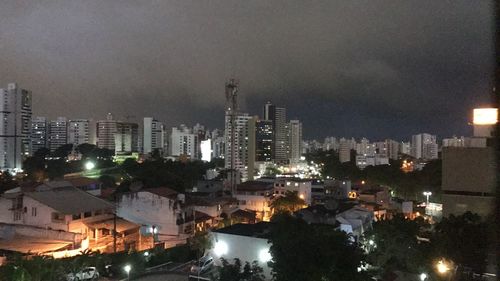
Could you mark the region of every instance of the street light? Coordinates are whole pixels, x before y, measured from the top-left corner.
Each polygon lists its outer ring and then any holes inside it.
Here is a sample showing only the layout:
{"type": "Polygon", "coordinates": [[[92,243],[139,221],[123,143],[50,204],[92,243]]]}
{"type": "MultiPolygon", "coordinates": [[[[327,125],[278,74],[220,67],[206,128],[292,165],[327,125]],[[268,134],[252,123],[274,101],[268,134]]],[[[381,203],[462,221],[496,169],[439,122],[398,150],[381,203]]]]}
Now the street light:
{"type": "Polygon", "coordinates": [[[436,267],[439,273],[442,274],[446,274],[450,269],[448,265],[442,260],[440,260],[436,265],[436,267]]]}
{"type": "Polygon", "coordinates": [[[427,278],[427,274],[425,273],[421,273],[420,276],[419,275],[421,281],[425,281],[427,278]]]}
{"type": "Polygon", "coordinates": [[[422,195],[426,196],[426,206],[430,205],[429,204],[429,198],[432,194],[432,192],[428,191],[426,191],[422,193],[424,194],[422,195]]]}
{"type": "Polygon", "coordinates": [[[127,264],[127,265],[124,266],[124,269],[127,274],[127,280],[130,280],[130,276],[131,266],[127,264]]]}
{"type": "Polygon", "coordinates": [[[93,161],[89,161],[85,163],[85,169],[87,170],[91,170],[95,168],[95,163],[91,162],[93,161]]]}

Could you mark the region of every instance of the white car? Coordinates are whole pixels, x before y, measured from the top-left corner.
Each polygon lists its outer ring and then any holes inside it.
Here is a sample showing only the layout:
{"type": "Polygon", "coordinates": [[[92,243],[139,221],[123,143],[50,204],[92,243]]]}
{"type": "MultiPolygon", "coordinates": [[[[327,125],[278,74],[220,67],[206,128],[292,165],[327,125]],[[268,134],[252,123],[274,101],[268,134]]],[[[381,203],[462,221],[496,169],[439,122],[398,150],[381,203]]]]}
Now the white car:
{"type": "Polygon", "coordinates": [[[96,280],[99,278],[99,274],[96,268],[94,267],[87,267],[78,272],[75,274],[71,273],[67,274],[67,281],[77,281],[92,280],[96,280]]]}
{"type": "Polygon", "coordinates": [[[195,273],[196,274],[205,272],[213,266],[214,262],[212,257],[210,256],[203,256],[199,261],[192,265],[191,269],[191,273],[195,273]]]}

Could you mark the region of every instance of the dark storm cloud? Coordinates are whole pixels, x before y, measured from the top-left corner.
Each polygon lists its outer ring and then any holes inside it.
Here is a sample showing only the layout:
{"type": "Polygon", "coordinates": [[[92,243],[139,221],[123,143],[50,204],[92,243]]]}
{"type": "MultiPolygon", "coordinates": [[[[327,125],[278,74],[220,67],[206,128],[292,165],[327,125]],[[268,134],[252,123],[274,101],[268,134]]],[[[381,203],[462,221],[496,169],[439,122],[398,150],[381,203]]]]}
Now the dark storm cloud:
{"type": "Polygon", "coordinates": [[[224,98],[223,85],[227,77],[234,76],[240,80],[242,108],[253,114],[260,114],[262,103],[268,100],[287,106],[289,117],[303,120],[306,137],[344,135],[401,138],[422,131],[443,135],[468,133],[467,116],[472,107],[488,101],[492,66],[492,3],[485,1],[173,1],[24,1],[0,1],[0,84],[16,81],[34,92],[34,110],[36,115],[103,118],[106,112],[112,112],[117,116],[154,116],[170,125],[199,122],[212,127],[222,127],[224,98]]]}

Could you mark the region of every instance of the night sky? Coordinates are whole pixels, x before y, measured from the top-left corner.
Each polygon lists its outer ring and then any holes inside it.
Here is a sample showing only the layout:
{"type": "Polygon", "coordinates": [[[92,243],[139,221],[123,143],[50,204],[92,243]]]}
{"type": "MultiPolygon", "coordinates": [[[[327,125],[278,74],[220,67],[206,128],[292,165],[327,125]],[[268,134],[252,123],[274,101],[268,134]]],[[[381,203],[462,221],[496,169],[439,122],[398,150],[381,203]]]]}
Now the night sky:
{"type": "Polygon", "coordinates": [[[493,65],[492,31],[493,24],[491,1],[290,1],[186,1],[36,1],[2,0],[0,4],[0,88],[13,81],[33,91],[34,116],[104,119],[108,111],[120,119],[138,120],[145,116],[153,116],[170,126],[200,122],[211,128],[223,127],[224,81],[234,75],[240,82],[240,101],[242,109],[252,114],[261,114],[263,104],[268,101],[287,107],[289,118],[299,118],[304,124],[304,138],[322,138],[328,135],[365,137],[374,140],[390,137],[397,140],[406,139],[413,133],[427,132],[443,136],[470,134],[472,129],[467,125],[471,108],[489,103],[493,65]]]}

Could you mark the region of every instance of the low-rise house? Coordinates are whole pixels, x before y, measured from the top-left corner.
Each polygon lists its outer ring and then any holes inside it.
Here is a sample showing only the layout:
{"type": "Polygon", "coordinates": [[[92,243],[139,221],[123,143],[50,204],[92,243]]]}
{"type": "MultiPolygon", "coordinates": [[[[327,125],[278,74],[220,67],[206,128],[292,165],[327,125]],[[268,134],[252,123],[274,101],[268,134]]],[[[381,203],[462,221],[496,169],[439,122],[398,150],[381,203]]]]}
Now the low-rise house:
{"type": "Polygon", "coordinates": [[[358,206],[353,202],[341,202],[336,204],[328,204],[331,206],[320,205],[312,206],[295,212],[294,215],[301,218],[311,224],[328,224],[334,226],[340,230],[352,235],[358,240],[366,230],[371,228],[373,217],[372,212],[358,206]]]}
{"type": "Polygon", "coordinates": [[[372,187],[364,189],[360,189],[358,193],[358,198],[360,202],[369,203],[374,203],[378,204],[383,207],[382,208],[386,209],[390,208],[391,202],[390,198],[390,193],[387,187],[386,187],[374,186],[376,187],[372,187]]]}
{"type": "Polygon", "coordinates": [[[139,226],[114,215],[114,205],[72,186],[66,186],[62,182],[52,185],[39,185],[33,191],[23,192],[19,190],[3,193],[0,205],[10,204],[9,216],[2,216],[2,223],[33,227],[50,230],[61,231],[68,233],[81,234],[81,240],[74,243],[74,248],[97,250],[104,252],[113,250],[115,238],[112,231],[116,230],[116,245],[118,251],[130,248],[141,249],[139,230],[139,226]]]}
{"type": "Polygon", "coordinates": [[[274,184],[274,195],[284,195],[289,191],[297,193],[299,197],[305,201],[307,205],[312,205],[312,185],[310,179],[290,178],[277,178],[274,184]]]}
{"type": "Polygon", "coordinates": [[[189,233],[185,234],[184,226],[185,222],[193,218],[193,210],[184,210],[181,205],[184,204],[184,196],[169,188],[166,187],[150,188],[118,195],[117,200],[117,215],[137,224],[141,225],[141,232],[146,235],[154,236],[157,243],[165,243],[165,246],[174,245],[189,237],[189,233]]]}
{"type": "Polygon", "coordinates": [[[258,181],[248,181],[237,185],[236,199],[238,200],[238,208],[245,210],[250,210],[255,211],[257,216],[257,220],[262,221],[268,221],[271,215],[270,200],[274,190],[273,183],[258,181]]]}

